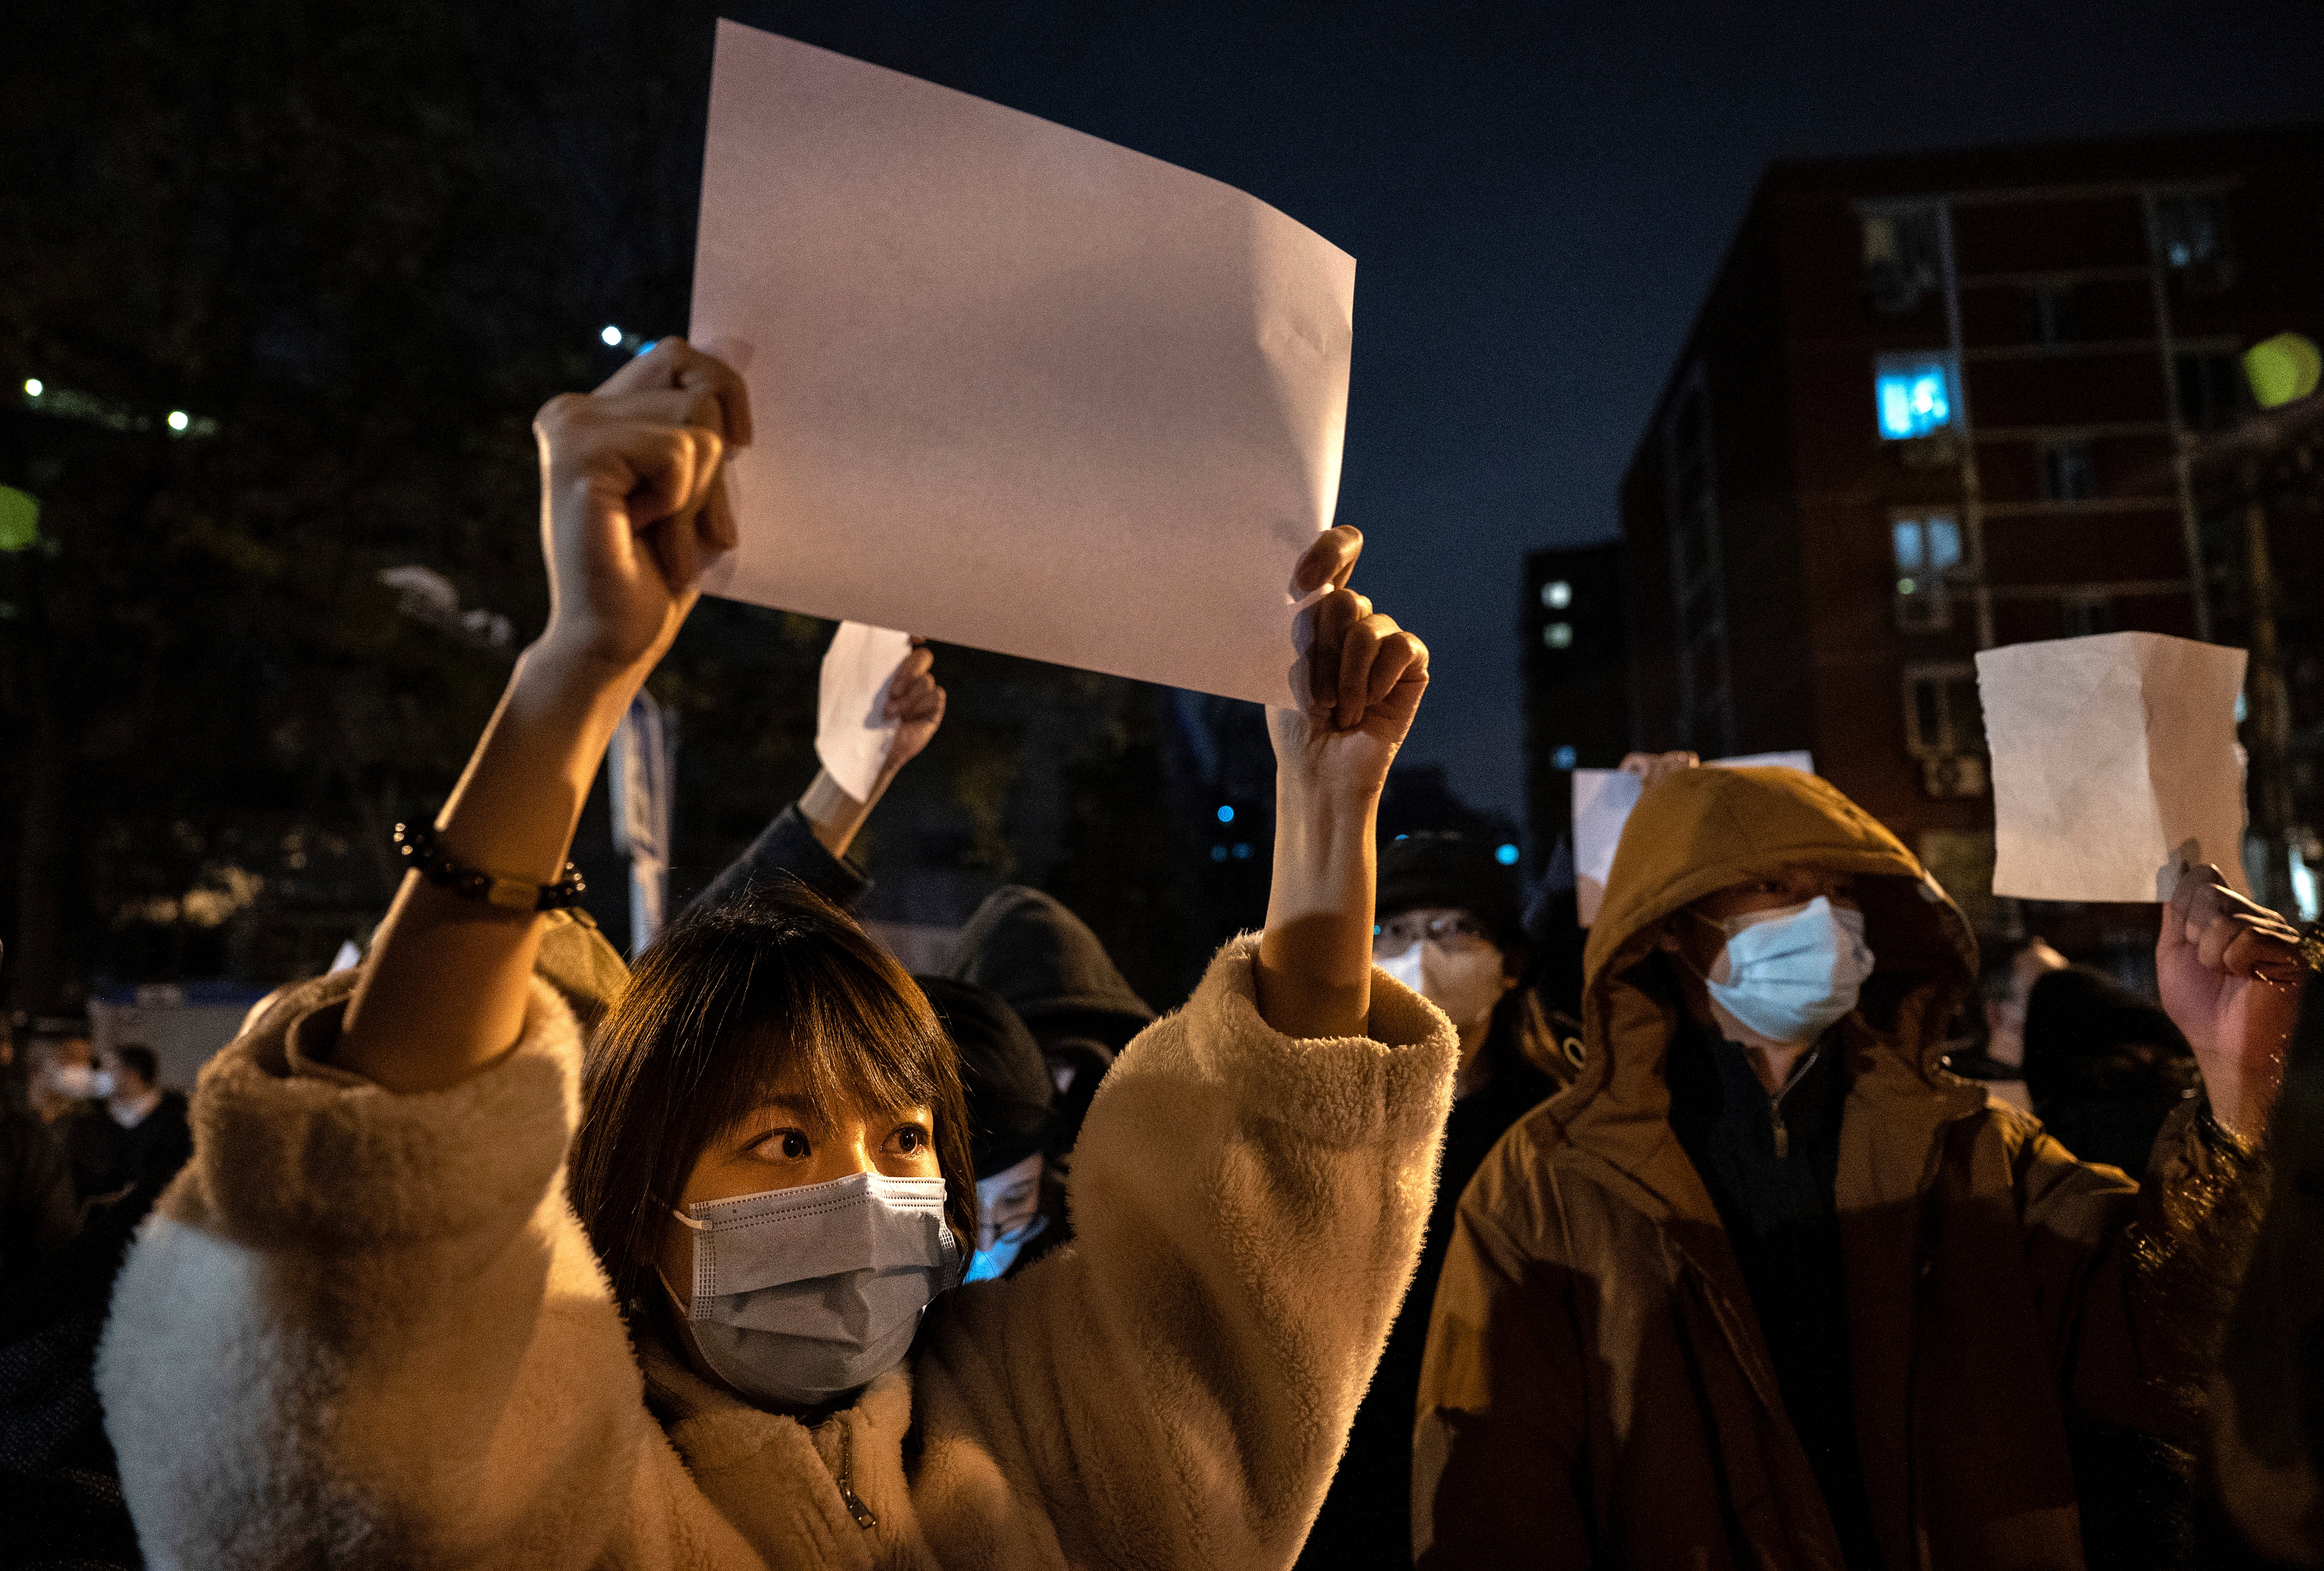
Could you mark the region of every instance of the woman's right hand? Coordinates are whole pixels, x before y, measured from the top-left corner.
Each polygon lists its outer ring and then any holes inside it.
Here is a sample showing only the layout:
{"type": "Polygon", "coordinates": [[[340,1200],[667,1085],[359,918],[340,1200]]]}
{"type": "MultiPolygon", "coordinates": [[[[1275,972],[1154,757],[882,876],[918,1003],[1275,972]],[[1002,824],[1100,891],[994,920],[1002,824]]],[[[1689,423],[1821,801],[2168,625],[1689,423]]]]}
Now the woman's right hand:
{"type": "Polygon", "coordinates": [[[543,549],[550,578],[551,612],[541,642],[549,650],[618,675],[647,669],[667,650],[698,596],[700,575],[708,559],[735,544],[735,529],[718,476],[725,452],[752,439],[747,392],[739,375],[724,363],[674,337],[632,360],[591,394],[562,394],[543,405],[534,422],[542,473],[543,549]]]}

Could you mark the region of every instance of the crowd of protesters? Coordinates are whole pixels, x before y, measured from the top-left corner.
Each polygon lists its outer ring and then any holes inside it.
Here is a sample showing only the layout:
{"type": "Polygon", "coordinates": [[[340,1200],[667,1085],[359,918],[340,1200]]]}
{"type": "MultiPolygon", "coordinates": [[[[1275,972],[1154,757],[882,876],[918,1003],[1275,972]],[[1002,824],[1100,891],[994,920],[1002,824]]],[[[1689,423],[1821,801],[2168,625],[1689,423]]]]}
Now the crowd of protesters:
{"type": "Polygon", "coordinates": [[[847,850],[882,792],[942,724],[945,697],[922,645],[890,685],[896,740],[866,801],[821,774],[631,966],[573,910],[567,846],[616,720],[689,613],[704,560],[732,543],[715,476],[751,424],[740,380],[676,339],[540,414],[551,614],[440,817],[401,839],[413,870],[360,966],[273,994],[205,1070],[190,1107],[141,1046],[0,1041],[0,1561],[58,1566],[2043,1567],[2324,1565],[2324,1388],[2312,1385],[2324,1293],[2324,1004],[2301,1012],[2313,943],[2203,867],[2182,873],[2157,933],[2158,1003],[2031,939],[1983,957],[1961,912],[1899,841],[1821,779],[1654,756],[1583,951],[1567,903],[1527,912],[1513,872],[1457,835],[1376,836],[1378,793],[1427,686],[1426,648],[1350,586],[1362,540],[1337,527],[1300,559],[1303,709],[1271,710],[1280,824],[1266,927],[1225,946],[1189,999],[1142,1000],[1090,928],[1041,891],[1002,887],[967,922],[947,975],[910,976],[850,916],[870,886],[847,850]]]}

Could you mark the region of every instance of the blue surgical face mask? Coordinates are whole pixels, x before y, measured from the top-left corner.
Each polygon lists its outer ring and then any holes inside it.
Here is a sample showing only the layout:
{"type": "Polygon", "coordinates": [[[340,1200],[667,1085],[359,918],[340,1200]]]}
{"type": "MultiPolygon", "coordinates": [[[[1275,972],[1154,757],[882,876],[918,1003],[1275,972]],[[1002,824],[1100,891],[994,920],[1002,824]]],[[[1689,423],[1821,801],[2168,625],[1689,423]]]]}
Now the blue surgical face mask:
{"type": "Polygon", "coordinates": [[[964,1281],[973,1282],[1001,1280],[1011,1269],[1025,1246],[1046,1229],[1047,1217],[1037,1215],[1010,1235],[999,1240],[990,1248],[980,1248],[973,1252],[964,1281]]]}
{"type": "Polygon", "coordinates": [[[960,1248],[945,1215],[945,1181],[860,1173],[825,1183],[691,1206],[676,1215],[693,1234],[695,1269],[690,1299],[683,1304],[696,1345],[714,1372],[745,1395],[775,1405],[812,1408],[858,1388],[903,1362],[928,1302],[960,1280],[960,1248]]]}
{"type": "Polygon", "coordinates": [[[1749,913],[1718,923],[1726,935],[1725,949],[1704,978],[1715,1016],[1731,1033],[1738,1027],[1746,1040],[1781,1045],[1808,1043],[1856,1008],[1863,982],[1873,973],[1875,959],[1865,941],[1862,912],[1835,908],[1828,898],[1821,896],[1797,906],[1749,913]]]}

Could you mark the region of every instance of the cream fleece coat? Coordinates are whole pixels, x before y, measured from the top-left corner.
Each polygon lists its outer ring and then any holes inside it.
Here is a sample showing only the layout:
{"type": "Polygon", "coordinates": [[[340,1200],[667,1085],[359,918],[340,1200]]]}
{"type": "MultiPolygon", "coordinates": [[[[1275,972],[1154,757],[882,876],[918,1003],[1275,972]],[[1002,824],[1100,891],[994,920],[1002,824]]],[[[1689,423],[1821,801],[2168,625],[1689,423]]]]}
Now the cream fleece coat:
{"type": "Polygon", "coordinates": [[[522,1040],[504,1060],[449,1092],[397,1096],[327,1065],[351,979],[327,977],[289,994],[204,1071],[194,1102],[196,1160],[167,1194],[119,1279],[97,1379],[143,1552],[155,1568],[315,1566],[669,1567],[1268,1567],[1291,1563],[1324,1490],[1419,1250],[1458,1044],[1440,1012],[1375,972],[1370,1039],[1293,1040],[1268,1028],[1253,1002],[1254,938],[1224,948],[1186,1007],[1142,1032],[1111,1072],[1088,1116],[1072,1179],[1076,1240],[1016,1280],[960,1288],[933,1308],[908,1361],[815,1430],[722,1394],[650,1343],[634,1354],[565,1191],[562,1166],[576,1114],[578,1039],[567,1006],[536,982],[522,1040]]]}

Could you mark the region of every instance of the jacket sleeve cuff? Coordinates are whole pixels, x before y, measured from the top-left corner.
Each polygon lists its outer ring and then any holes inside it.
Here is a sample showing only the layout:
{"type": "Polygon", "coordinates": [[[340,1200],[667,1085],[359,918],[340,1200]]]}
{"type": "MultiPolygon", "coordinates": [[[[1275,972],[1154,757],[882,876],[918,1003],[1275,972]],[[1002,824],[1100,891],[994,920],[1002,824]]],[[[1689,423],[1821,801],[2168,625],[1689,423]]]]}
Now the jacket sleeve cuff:
{"type": "Polygon", "coordinates": [[[1305,1137],[1334,1147],[1429,1136],[1449,1109],[1452,1073],[1458,1059],[1458,1035],[1440,1011],[1375,967],[1371,975],[1369,1036],[1296,1040],[1267,1024],[1257,1003],[1255,969],[1259,936],[1248,933],[1228,943],[1214,958],[1188,1005],[1191,1043],[1243,1105],[1246,1114],[1287,1125],[1305,1137]]]}
{"type": "Polygon", "coordinates": [[[830,854],[816,837],[808,821],[795,801],[775,818],[741,856],[723,871],[709,887],[691,903],[690,910],[712,907],[743,897],[754,887],[788,876],[796,878],[844,910],[852,910],[871,890],[873,883],[852,860],[830,854]]]}
{"type": "Polygon", "coordinates": [[[192,1104],[195,1182],[208,1227],[260,1249],[387,1249],[490,1226],[521,1226],[556,1178],[577,1114],[578,1041],[571,1013],[551,986],[534,978],[520,1041],[494,1064],[447,1091],[410,1095],[393,1094],[329,1062],[356,974],[346,971],[290,990],[203,1069],[192,1104]]]}

